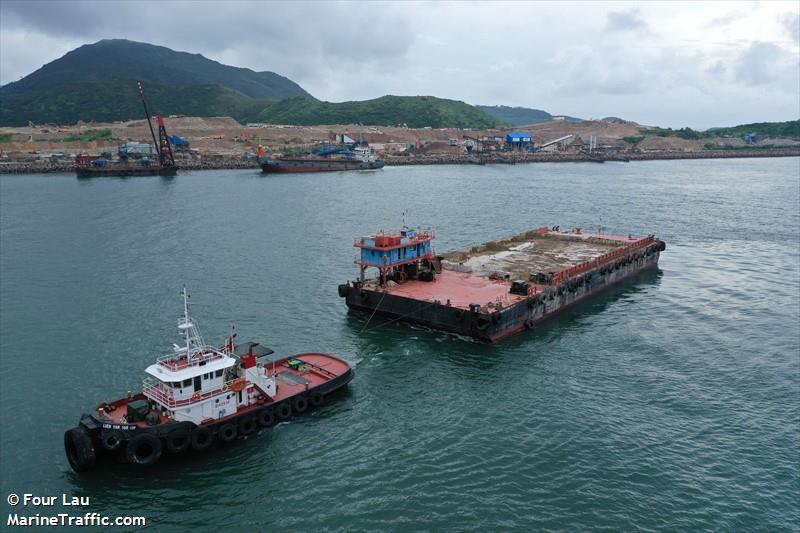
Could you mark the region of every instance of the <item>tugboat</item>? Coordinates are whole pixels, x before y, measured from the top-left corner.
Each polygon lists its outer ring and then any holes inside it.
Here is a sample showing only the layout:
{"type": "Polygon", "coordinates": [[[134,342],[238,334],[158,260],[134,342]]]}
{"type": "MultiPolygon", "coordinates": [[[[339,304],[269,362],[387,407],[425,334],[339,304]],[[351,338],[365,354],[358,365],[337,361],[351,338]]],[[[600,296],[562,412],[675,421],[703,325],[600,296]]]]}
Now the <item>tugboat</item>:
{"type": "Polygon", "coordinates": [[[216,441],[226,443],[247,435],[321,405],[331,393],[347,385],[353,376],[353,371],[345,361],[323,353],[306,353],[288,357],[275,357],[272,350],[255,342],[235,343],[236,334],[231,334],[221,347],[205,345],[196,323],[189,315],[188,295],[183,288],[184,313],[178,320],[178,329],[182,337],[182,344],[174,344],[172,352],[159,358],[144,371],[149,375],[144,381],[142,391],[114,401],[100,403],[92,414],[83,414],[78,425],[64,434],[65,451],[70,466],[77,472],[87,471],[94,466],[99,455],[105,454],[137,466],[151,466],[160,459],[164,450],[177,454],[192,449],[199,451],[207,449],[216,441]]]}

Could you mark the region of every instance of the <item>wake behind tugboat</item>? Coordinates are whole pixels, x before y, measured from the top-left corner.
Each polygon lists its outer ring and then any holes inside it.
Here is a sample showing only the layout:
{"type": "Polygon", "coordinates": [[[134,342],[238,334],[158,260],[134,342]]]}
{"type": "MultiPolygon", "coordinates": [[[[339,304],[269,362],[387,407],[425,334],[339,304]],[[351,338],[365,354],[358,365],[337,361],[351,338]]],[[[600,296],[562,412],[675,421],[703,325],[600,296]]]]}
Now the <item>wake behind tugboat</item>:
{"type": "Polygon", "coordinates": [[[333,356],[319,353],[306,353],[288,357],[273,357],[274,351],[255,342],[236,344],[232,334],[220,348],[205,345],[194,320],[189,316],[188,294],[183,289],[184,313],[178,320],[178,328],[183,338],[182,345],[174,344],[172,353],[159,358],[145,370],[149,377],[144,380],[142,392],[98,405],[94,413],[82,415],[79,425],[64,434],[65,452],[70,465],[77,473],[93,468],[99,455],[105,455],[139,466],[153,465],[160,459],[164,450],[177,454],[192,449],[199,451],[207,449],[216,441],[226,443],[254,433],[259,427],[264,428],[321,405],[331,393],[347,385],[353,376],[353,371],[346,362],[333,356]]]}

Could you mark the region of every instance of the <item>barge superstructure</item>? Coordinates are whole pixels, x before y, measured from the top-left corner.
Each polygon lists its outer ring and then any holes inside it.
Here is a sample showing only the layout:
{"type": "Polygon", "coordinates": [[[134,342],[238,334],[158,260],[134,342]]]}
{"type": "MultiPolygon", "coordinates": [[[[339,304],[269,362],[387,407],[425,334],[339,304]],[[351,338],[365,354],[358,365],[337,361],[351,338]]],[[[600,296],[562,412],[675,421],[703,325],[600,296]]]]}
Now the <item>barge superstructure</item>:
{"type": "Polygon", "coordinates": [[[407,228],[391,234],[382,233],[361,238],[354,242],[360,253],[355,262],[360,267],[359,279],[340,285],[338,290],[348,307],[491,342],[495,342],[530,328],[573,304],[645,270],[656,266],[666,243],[650,235],[642,237],[585,232],[578,228],[566,232],[554,225],[440,255],[436,255],[432,243],[435,233],[407,228]],[[367,272],[377,269],[377,275],[369,278],[367,272]]]}

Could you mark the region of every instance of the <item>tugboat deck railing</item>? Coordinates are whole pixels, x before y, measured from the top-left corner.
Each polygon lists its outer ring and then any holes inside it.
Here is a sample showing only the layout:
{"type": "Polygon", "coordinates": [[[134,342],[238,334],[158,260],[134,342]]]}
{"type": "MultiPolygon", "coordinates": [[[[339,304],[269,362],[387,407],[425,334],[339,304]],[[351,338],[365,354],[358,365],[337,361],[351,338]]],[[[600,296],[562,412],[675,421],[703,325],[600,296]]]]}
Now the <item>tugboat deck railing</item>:
{"type": "Polygon", "coordinates": [[[157,358],[156,362],[172,371],[176,371],[198,365],[199,363],[221,358],[228,356],[214,347],[208,346],[204,346],[199,348],[191,358],[187,357],[187,353],[182,353],[178,354],[174,353],[165,355],[157,358]],[[198,355],[197,352],[203,352],[198,355]]]}
{"type": "Polygon", "coordinates": [[[245,384],[244,379],[238,377],[225,382],[218,387],[212,390],[195,392],[190,398],[176,399],[171,389],[162,382],[154,378],[148,377],[143,380],[143,386],[142,393],[147,397],[169,408],[173,408],[180,407],[201,401],[235,390],[234,384],[245,384]]]}

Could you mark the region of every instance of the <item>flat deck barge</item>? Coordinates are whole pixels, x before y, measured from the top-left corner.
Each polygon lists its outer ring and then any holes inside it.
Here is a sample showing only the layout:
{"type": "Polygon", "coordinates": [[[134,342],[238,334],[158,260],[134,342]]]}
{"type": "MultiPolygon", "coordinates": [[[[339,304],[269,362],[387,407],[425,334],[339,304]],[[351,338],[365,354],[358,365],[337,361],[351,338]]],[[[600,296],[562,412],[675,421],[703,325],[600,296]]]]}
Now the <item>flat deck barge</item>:
{"type": "Polygon", "coordinates": [[[575,303],[656,265],[666,244],[652,236],[614,235],[584,232],[579,229],[562,231],[556,227],[545,227],[437,256],[432,247],[433,232],[405,229],[395,234],[379,234],[361,238],[354,244],[361,252],[356,262],[360,267],[360,278],[339,286],[339,293],[349,307],[491,342],[495,342],[530,328],[575,303]],[[378,269],[377,277],[367,278],[366,273],[371,268],[378,269]]]}

